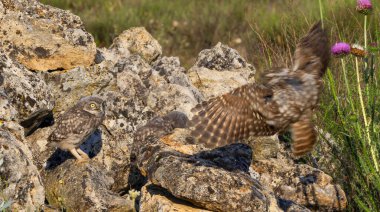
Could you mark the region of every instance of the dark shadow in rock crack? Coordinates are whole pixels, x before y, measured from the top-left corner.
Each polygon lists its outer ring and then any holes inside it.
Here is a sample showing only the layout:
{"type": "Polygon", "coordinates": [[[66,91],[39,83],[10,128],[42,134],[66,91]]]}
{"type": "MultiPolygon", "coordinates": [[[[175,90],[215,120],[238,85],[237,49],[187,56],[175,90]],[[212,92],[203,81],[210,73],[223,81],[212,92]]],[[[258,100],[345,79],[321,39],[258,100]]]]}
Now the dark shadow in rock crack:
{"type": "MultiPolygon", "coordinates": [[[[102,132],[99,130],[97,130],[79,147],[91,158],[95,157],[100,151],[102,147],[102,132]]],[[[58,148],[57,148],[55,152],[47,159],[45,170],[50,170],[54,169],[63,163],[68,159],[75,159],[70,152],[64,151],[58,148]]]]}
{"type": "Polygon", "coordinates": [[[24,136],[28,136],[32,134],[39,128],[42,128],[52,126],[54,123],[54,119],[52,111],[44,108],[36,111],[29,115],[27,118],[20,122],[20,126],[24,127],[24,136]]]}

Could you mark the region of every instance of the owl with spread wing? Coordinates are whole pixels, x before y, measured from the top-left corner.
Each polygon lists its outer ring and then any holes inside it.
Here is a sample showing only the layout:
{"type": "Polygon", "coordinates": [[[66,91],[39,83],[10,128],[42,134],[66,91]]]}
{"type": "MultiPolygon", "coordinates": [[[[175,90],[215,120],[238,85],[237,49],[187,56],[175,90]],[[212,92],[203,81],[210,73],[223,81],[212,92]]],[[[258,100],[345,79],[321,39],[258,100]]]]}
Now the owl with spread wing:
{"type": "Polygon", "coordinates": [[[264,77],[264,82],[260,84],[254,83],[244,85],[226,94],[216,97],[197,105],[192,111],[194,115],[190,123],[191,135],[199,142],[203,143],[209,147],[214,147],[221,146],[246,139],[251,136],[266,136],[273,135],[279,132],[290,129],[293,142],[292,147],[294,156],[301,156],[311,151],[316,142],[317,136],[312,121],[313,110],[317,104],[322,85],[322,78],[327,68],[330,59],[329,44],[328,38],[319,21],[312,26],[308,33],[300,40],[296,47],[294,54],[294,64],[289,68],[279,68],[273,69],[266,73],[264,77]]]}

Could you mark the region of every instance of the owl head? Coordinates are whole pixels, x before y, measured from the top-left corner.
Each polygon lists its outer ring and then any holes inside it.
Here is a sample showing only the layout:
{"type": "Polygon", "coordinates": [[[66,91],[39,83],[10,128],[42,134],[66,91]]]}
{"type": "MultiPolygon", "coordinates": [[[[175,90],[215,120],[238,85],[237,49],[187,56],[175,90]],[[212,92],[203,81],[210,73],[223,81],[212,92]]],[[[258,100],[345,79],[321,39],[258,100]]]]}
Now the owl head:
{"type": "Polygon", "coordinates": [[[87,112],[96,116],[103,116],[105,112],[105,101],[102,99],[98,97],[94,96],[89,96],[81,99],[78,103],[82,109],[82,110],[87,112]]]}

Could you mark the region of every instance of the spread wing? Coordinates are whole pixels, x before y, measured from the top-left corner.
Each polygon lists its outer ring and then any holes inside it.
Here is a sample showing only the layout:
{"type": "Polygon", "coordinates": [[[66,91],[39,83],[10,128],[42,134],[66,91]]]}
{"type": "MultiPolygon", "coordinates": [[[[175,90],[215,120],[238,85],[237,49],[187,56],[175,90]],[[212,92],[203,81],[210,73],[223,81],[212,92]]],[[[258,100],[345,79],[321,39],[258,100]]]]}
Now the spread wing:
{"type": "Polygon", "coordinates": [[[307,35],[302,38],[297,45],[294,55],[294,61],[293,70],[300,70],[313,73],[321,77],[325,72],[327,68],[330,58],[329,40],[327,35],[322,26],[321,22],[318,22],[312,26],[307,35]]]}
{"type": "Polygon", "coordinates": [[[270,103],[270,99],[272,95],[272,91],[268,88],[261,85],[253,84],[249,84],[238,88],[227,94],[206,101],[196,106],[192,111],[195,115],[190,122],[190,126],[192,130],[191,135],[198,141],[209,147],[221,146],[245,139],[252,135],[262,136],[263,135],[273,135],[278,130],[271,126],[266,124],[264,120],[266,115],[270,112],[276,111],[277,108],[270,103]]]}

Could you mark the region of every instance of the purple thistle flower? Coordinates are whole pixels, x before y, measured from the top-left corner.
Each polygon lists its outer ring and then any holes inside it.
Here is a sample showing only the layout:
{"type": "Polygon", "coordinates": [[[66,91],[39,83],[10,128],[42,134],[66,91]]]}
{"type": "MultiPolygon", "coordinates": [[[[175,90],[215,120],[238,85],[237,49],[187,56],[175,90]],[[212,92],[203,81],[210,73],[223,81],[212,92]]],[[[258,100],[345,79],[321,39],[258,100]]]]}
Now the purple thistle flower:
{"type": "Polygon", "coordinates": [[[356,10],[361,13],[366,15],[370,13],[372,10],[372,4],[370,0],[357,0],[357,5],[356,10]]]}
{"type": "Polygon", "coordinates": [[[349,54],[351,49],[349,44],[342,42],[338,42],[340,43],[336,43],[332,46],[331,51],[333,55],[338,57],[340,56],[344,56],[348,54],[349,54]]]}

